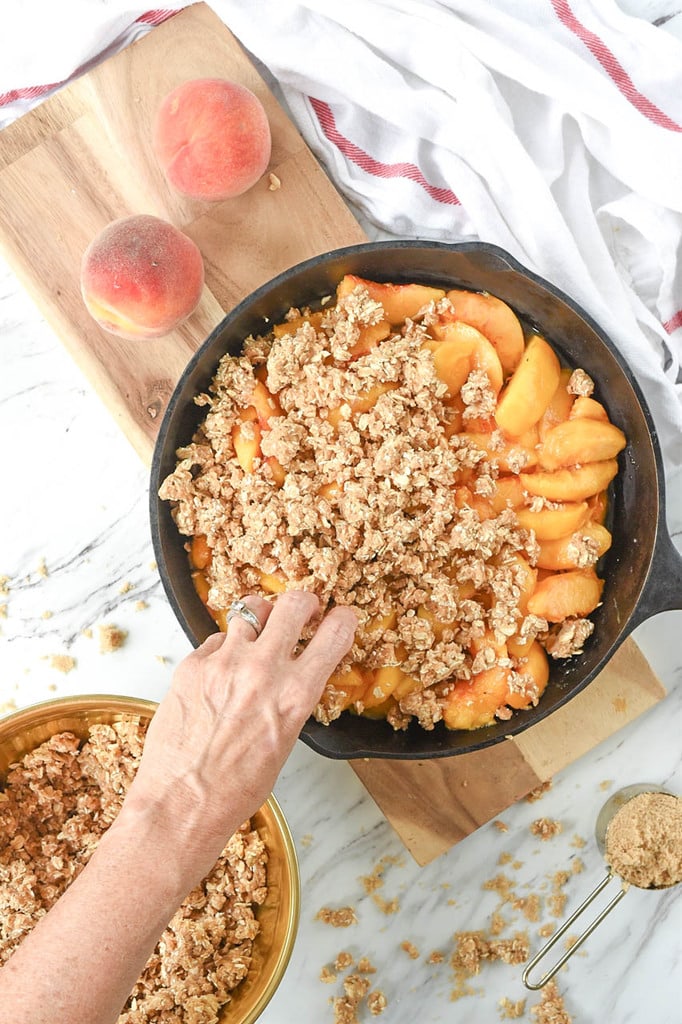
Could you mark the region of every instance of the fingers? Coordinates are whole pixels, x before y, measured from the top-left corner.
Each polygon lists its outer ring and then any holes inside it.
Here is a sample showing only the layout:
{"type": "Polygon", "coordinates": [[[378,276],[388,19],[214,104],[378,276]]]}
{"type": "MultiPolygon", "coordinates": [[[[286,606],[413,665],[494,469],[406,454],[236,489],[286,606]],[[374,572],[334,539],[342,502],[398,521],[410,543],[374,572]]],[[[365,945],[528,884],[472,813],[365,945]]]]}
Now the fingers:
{"type": "Polygon", "coordinates": [[[260,646],[267,647],[269,654],[274,658],[290,658],[306,624],[319,610],[319,600],[313,593],[301,591],[289,591],[280,595],[273,606],[265,628],[262,634],[260,646]]]}
{"type": "Polygon", "coordinates": [[[351,648],[359,621],[352,608],[337,606],[325,616],[313,637],[297,661],[302,676],[310,680],[311,688],[315,689],[319,683],[318,696],[327,681],[343,658],[351,648]]]}

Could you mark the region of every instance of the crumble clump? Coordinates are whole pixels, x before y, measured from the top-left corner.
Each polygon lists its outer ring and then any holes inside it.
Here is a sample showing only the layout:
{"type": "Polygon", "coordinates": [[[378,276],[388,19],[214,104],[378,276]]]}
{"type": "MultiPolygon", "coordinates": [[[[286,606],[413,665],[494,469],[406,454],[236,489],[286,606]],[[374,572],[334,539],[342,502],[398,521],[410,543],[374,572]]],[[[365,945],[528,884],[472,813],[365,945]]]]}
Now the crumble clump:
{"type": "Polygon", "coordinates": [[[533,835],[538,837],[542,840],[547,840],[561,833],[562,829],[562,824],[560,821],[547,818],[541,818],[531,822],[530,830],[533,835]]]}
{"type": "MultiPolygon", "coordinates": [[[[0,965],[6,962],[25,936],[56,901],[86,864],[103,834],[116,817],[139,763],[144,743],[145,726],[132,720],[91,726],[85,743],[70,731],[55,735],[10,767],[0,798],[0,965]]],[[[228,842],[211,872],[192,891],[170,921],[119,1016],[119,1024],[160,1024],[170,1019],[181,1019],[191,1004],[193,1024],[217,1024],[219,1009],[231,1001],[231,993],[249,972],[259,928],[254,909],[267,899],[267,851],[257,832],[246,821],[228,842]]]]}
{"type": "Polygon", "coordinates": [[[346,907],[335,909],[324,907],[318,911],[315,919],[336,928],[347,927],[357,923],[357,917],[352,907],[346,907]]]}
{"type": "Polygon", "coordinates": [[[567,391],[572,395],[579,396],[590,397],[594,391],[594,383],[591,377],[581,368],[577,368],[572,373],[566,386],[567,391]]]}

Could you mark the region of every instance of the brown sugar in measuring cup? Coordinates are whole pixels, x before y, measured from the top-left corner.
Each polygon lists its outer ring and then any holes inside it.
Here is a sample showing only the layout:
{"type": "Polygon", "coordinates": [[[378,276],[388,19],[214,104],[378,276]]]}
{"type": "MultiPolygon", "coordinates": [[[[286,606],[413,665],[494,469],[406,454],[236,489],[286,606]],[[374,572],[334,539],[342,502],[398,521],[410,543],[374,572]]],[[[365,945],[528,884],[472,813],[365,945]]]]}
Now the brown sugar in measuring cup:
{"type": "Polygon", "coordinates": [[[682,799],[654,784],[638,784],[625,787],[611,796],[601,809],[595,827],[597,846],[607,862],[607,875],[529,962],[523,972],[522,979],[527,988],[534,990],[542,988],[572,956],[607,915],[625,895],[631,885],[645,889],[663,889],[682,882],[682,799]],[[536,983],[530,980],[530,973],[614,878],[621,880],[620,890],[554,965],[536,983]]]}

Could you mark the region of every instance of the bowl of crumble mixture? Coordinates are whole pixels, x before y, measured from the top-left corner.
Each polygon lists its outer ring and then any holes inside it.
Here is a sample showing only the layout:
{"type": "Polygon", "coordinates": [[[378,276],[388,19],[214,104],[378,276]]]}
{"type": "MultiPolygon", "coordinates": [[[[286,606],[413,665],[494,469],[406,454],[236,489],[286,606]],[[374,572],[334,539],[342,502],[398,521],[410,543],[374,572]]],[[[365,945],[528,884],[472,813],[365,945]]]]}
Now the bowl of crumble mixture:
{"type": "MultiPolygon", "coordinates": [[[[55,699],[17,711],[0,722],[0,965],[4,963],[44,912],[56,901],[88,859],[103,832],[115,817],[139,762],[147,726],[157,706],[152,702],[133,698],[95,695],[55,699]]],[[[293,948],[299,917],[299,874],[294,844],[282,811],[272,796],[230,839],[210,874],[190,893],[168,925],[119,1017],[119,1024],[157,1024],[180,1020],[198,1024],[251,1024],[259,1018],[281,981],[293,948]]]]}
{"type": "Polygon", "coordinates": [[[666,532],[662,462],[655,429],[639,385],[614,344],[573,300],[492,244],[401,241],[367,243],[316,256],[260,287],[225,317],[189,362],[169,402],[157,439],[150,481],[150,514],[155,552],[167,598],[193,645],[221,627],[230,601],[254,591],[273,600],[288,588],[314,589],[323,604],[352,603],[361,617],[355,647],[328,685],[300,738],[325,757],[419,759],[472,752],[519,733],[556,711],[591,682],[635,626],[660,610],[682,607],[682,562],[666,532]]]}

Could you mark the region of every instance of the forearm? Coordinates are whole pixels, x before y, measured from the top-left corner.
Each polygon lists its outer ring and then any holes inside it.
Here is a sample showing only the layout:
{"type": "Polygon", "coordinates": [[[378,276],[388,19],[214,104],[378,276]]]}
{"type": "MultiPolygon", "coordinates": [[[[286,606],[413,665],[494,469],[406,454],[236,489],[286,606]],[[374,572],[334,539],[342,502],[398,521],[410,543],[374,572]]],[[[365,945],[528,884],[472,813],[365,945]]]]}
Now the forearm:
{"type": "Polygon", "coordinates": [[[164,836],[168,834],[168,825],[157,817],[161,811],[134,807],[126,808],[102,839],[91,860],[61,898],[31,932],[0,972],[0,1020],[21,1024],[104,1024],[115,1021],[170,918],[198,880],[191,865],[164,855],[164,836]]]}

